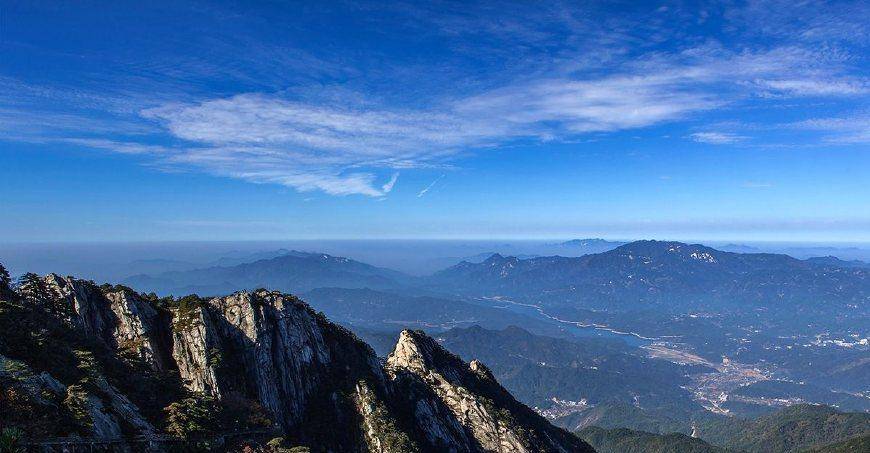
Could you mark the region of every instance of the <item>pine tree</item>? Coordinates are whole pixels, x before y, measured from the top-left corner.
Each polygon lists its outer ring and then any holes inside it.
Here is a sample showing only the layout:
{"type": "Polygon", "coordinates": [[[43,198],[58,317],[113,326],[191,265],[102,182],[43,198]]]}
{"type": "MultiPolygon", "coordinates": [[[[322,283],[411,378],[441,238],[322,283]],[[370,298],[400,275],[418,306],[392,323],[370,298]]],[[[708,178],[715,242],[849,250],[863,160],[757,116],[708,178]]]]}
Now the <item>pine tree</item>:
{"type": "Polygon", "coordinates": [[[166,429],[169,433],[183,438],[193,435],[213,435],[218,429],[218,421],[220,410],[218,403],[212,397],[198,393],[190,397],[174,403],[165,408],[167,424],[166,429]]]}
{"type": "Polygon", "coordinates": [[[37,274],[30,272],[23,274],[18,280],[17,285],[18,292],[23,298],[29,302],[42,304],[45,300],[48,292],[44,281],[37,274]]]}
{"type": "Polygon", "coordinates": [[[27,302],[37,306],[59,319],[65,320],[69,320],[72,315],[72,308],[70,304],[46,284],[45,280],[37,274],[29,272],[21,276],[18,281],[17,288],[18,294],[27,302]]]}
{"type": "Polygon", "coordinates": [[[12,290],[11,286],[12,282],[10,275],[7,269],[0,262],[0,298],[8,298],[12,294],[12,290]]]}

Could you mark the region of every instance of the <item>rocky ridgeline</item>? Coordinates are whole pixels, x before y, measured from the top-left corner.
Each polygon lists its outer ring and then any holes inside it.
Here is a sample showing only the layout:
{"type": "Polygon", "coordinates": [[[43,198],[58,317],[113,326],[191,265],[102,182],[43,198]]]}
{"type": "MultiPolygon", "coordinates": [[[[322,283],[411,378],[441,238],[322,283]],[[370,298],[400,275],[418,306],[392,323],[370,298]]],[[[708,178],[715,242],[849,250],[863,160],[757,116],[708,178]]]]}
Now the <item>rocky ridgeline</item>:
{"type": "MultiPolygon", "coordinates": [[[[405,330],[401,334],[396,346],[387,360],[387,370],[395,380],[407,387],[421,386],[429,395],[415,398],[420,405],[423,401],[427,408],[437,408],[442,411],[445,405],[448,413],[444,418],[450,420],[449,428],[458,425],[463,427],[443,437],[446,443],[462,445],[464,450],[482,449],[486,451],[513,452],[551,451],[556,452],[583,451],[585,446],[573,436],[562,430],[553,428],[547,421],[526,406],[518,402],[502,387],[498,384],[490,370],[476,360],[468,364],[444,349],[435,341],[421,332],[405,330]]],[[[428,414],[434,413],[426,409],[424,418],[430,419],[434,425],[439,427],[432,432],[445,433],[438,418],[428,414]]]]}
{"type": "MultiPolygon", "coordinates": [[[[317,450],[391,452],[428,451],[564,452],[593,451],[583,441],[552,425],[513,398],[480,362],[467,364],[421,332],[405,330],[384,365],[370,347],[293,296],[263,290],[207,299],[188,297],[167,305],[123,287],[98,286],[86,281],[50,275],[31,285],[40,286],[41,302],[54,308],[43,311],[67,326],[71,343],[82,336],[98,345],[91,348],[103,367],[84,367],[79,344],[75,352],[78,371],[67,376],[59,358],[53,365],[41,357],[28,357],[28,349],[0,338],[0,383],[33,400],[36,408],[61,420],[67,412],[76,414],[70,426],[86,427],[77,434],[105,439],[158,434],[169,423],[165,410],[144,410],[151,400],[169,396],[146,391],[128,398],[125,394],[124,374],[112,373],[111,359],[121,364],[136,362],[142,375],[173,376],[158,382],[181,399],[195,394],[231,407],[260,408],[267,423],[294,445],[306,445],[317,450]]],[[[0,313],[0,321],[33,302],[19,290],[0,313]]],[[[22,329],[39,330],[22,321],[22,329]]],[[[63,335],[56,334],[51,341],[62,342],[63,335]]]]}

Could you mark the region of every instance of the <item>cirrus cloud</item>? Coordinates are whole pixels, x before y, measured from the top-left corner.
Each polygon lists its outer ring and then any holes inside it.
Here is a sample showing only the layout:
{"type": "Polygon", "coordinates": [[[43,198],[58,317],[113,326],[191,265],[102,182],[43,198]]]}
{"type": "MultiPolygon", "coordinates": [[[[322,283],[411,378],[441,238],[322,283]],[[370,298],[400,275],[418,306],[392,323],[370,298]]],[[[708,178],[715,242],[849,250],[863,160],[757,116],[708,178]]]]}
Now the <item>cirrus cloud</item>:
{"type": "Polygon", "coordinates": [[[713,132],[710,131],[706,132],[699,132],[691,134],[690,136],[695,142],[720,145],[737,143],[744,140],[746,138],[732,133],[722,132],[713,132]]]}
{"type": "MultiPolygon", "coordinates": [[[[440,60],[418,67],[399,58],[397,68],[347,55],[316,55],[322,48],[303,52],[272,45],[220,45],[222,59],[245,64],[225,65],[200,61],[199,55],[182,55],[133,74],[106,74],[115,86],[71,90],[60,87],[45,89],[0,77],[0,131],[20,141],[57,141],[137,156],[163,168],[186,168],[255,183],[280,184],[301,191],[322,191],[329,194],[382,197],[394,189],[399,169],[445,166],[462,155],[523,140],[536,142],[573,141],[587,133],[600,135],[682,121],[704,121],[710,111],[721,118],[745,108],[764,109],[767,103],[861,99],[870,92],[869,80],[855,69],[856,58],[848,49],[860,44],[867,10],[859,4],[834,7],[810,2],[802,6],[813,14],[786,7],[790,20],[776,19],[782,12],[751,2],[743,8],[733,7],[721,15],[725,32],[750,29],[747,35],[764,34],[765,40],[739,39],[720,43],[713,34],[687,36],[683,26],[698,19],[688,8],[663,8],[653,13],[640,8],[633,17],[608,18],[604,23],[587,10],[562,5],[514,9],[484,7],[485,14],[451,14],[434,7],[411,13],[421,33],[436,31],[455,44],[444,51],[493,58],[496,63],[477,72],[462,64],[446,64],[453,78],[439,79],[440,60]],[[196,84],[174,86],[180,66],[187,73],[214,76],[237,91],[204,91],[196,84]],[[379,92],[365,83],[352,84],[364,75],[376,79],[392,93],[379,92]],[[295,85],[310,73],[324,78],[309,85],[295,85]],[[325,89],[333,78],[346,81],[347,86],[325,89]],[[472,80],[460,89],[448,81],[472,80]],[[405,98],[389,96],[402,91],[413,93],[405,98]],[[519,61],[523,63],[513,70],[506,63],[519,61]],[[795,28],[795,17],[806,22],[795,28]],[[428,90],[413,90],[424,83],[428,90]]],[[[866,142],[866,126],[844,117],[839,120],[808,120],[795,128],[835,131],[840,141],[866,142]]],[[[681,136],[701,143],[732,145],[748,138],[732,132],[718,131],[716,124],[691,124],[681,136]]]]}

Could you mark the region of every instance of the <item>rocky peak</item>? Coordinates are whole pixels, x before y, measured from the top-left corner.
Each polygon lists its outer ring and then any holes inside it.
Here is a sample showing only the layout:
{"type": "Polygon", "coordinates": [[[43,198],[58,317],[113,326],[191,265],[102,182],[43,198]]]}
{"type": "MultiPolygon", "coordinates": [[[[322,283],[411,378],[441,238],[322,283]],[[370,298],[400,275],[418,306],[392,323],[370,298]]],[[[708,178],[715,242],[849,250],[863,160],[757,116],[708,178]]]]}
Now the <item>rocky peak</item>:
{"type": "Polygon", "coordinates": [[[587,445],[568,433],[551,425],[532,410],[518,402],[497,382],[489,369],[476,360],[468,364],[444,349],[433,339],[420,331],[403,330],[392,354],[387,358],[387,368],[395,378],[408,375],[432,390],[434,402],[429,402],[428,406],[445,406],[481,450],[503,452],[572,452],[593,451],[587,445]]]}
{"type": "Polygon", "coordinates": [[[371,380],[374,386],[383,386],[383,374],[374,353],[364,344],[355,342],[349,334],[316,314],[306,305],[294,297],[275,292],[261,290],[253,293],[241,292],[204,301],[190,313],[176,313],[175,317],[188,316],[187,322],[177,323],[174,335],[174,355],[182,378],[192,389],[209,393],[219,398],[231,394],[242,394],[254,399],[266,408],[285,429],[296,430],[304,421],[304,414],[311,404],[322,404],[314,398],[330,390],[333,385],[355,386],[359,380],[371,380]]]}
{"type": "Polygon", "coordinates": [[[160,370],[165,368],[168,357],[165,346],[159,342],[163,328],[159,314],[151,303],[130,289],[123,287],[99,288],[91,282],[50,274],[43,278],[47,288],[71,309],[69,322],[91,336],[99,339],[116,352],[134,354],[149,364],[152,368],[160,370]]]}
{"type": "Polygon", "coordinates": [[[491,262],[489,263],[495,262],[499,262],[505,260],[505,257],[499,253],[493,253],[483,262],[491,262]]]}
{"type": "Polygon", "coordinates": [[[493,267],[498,266],[503,266],[513,264],[515,264],[521,260],[515,256],[504,256],[498,253],[495,253],[492,255],[483,262],[483,264],[493,267]]]}
{"type": "Polygon", "coordinates": [[[403,330],[400,335],[394,350],[389,356],[387,360],[388,365],[398,368],[403,368],[419,372],[427,372],[434,364],[435,355],[438,353],[438,346],[436,342],[421,331],[403,330]]]}
{"type": "Polygon", "coordinates": [[[395,370],[400,369],[411,371],[419,375],[438,374],[447,378],[453,383],[458,384],[481,380],[498,385],[492,372],[481,361],[473,360],[467,364],[462,359],[446,350],[433,338],[418,330],[403,330],[392,353],[388,356],[387,363],[388,368],[395,370]]]}

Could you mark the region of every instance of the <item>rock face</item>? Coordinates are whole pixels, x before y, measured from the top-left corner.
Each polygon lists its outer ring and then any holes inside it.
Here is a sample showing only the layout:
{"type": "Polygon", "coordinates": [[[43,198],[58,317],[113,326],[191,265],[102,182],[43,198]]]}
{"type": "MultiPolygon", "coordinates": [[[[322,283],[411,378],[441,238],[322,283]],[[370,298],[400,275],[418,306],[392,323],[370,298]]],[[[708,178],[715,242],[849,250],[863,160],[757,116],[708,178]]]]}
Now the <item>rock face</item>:
{"type": "Polygon", "coordinates": [[[135,354],[148,363],[155,369],[164,369],[167,359],[165,350],[160,343],[161,333],[161,315],[150,303],[128,288],[116,287],[106,290],[85,281],[49,274],[44,280],[47,288],[69,304],[72,310],[71,322],[88,334],[103,341],[108,346],[117,352],[127,352],[135,354]]]}
{"type": "MultiPolygon", "coordinates": [[[[17,372],[0,370],[0,385],[11,385],[32,395],[34,407],[51,406],[87,427],[86,435],[103,438],[156,434],[168,421],[162,403],[156,410],[143,407],[156,397],[153,392],[171,390],[181,397],[200,395],[227,407],[259,407],[268,417],[268,423],[291,443],[334,452],[573,452],[592,451],[584,442],[547,422],[507,393],[483,364],[462,362],[420,331],[404,331],[386,364],[381,362],[370,347],[293,296],[265,290],[204,299],[192,296],[166,302],[142,296],[125,287],[100,286],[68,277],[48,276],[43,279],[50,301],[70,337],[86,337],[87,342],[70,345],[68,360],[76,370],[68,373],[63,366],[42,362],[42,353],[0,342],[0,365],[17,372]],[[96,362],[117,360],[120,365],[131,358],[148,369],[140,372],[155,377],[155,388],[129,397],[101,373],[96,362]],[[80,350],[95,342],[101,346],[94,352],[80,350]],[[38,365],[32,370],[27,364],[28,358],[38,365]],[[42,369],[52,369],[59,378],[53,377],[42,369]]],[[[24,314],[27,310],[24,296],[12,305],[24,314]]]]}
{"type": "Polygon", "coordinates": [[[484,451],[511,452],[521,453],[534,451],[559,452],[593,451],[582,442],[566,432],[552,426],[544,419],[517,401],[497,383],[490,370],[476,360],[468,364],[445,350],[432,339],[421,332],[407,330],[402,332],[394,351],[387,360],[387,368],[395,375],[421,382],[433,392],[437,402],[447,407],[458,422],[469,433],[474,444],[484,451]]]}
{"type": "Polygon", "coordinates": [[[356,403],[356,409],[361,416],[361,424],[367,450],[373,452],[395,453],[416,452],[421,450],[418,444],[411,439],[408,434],[399,428],[400,422],[390,410],[387,402],[369,387],[365,381],[360,381],[356,386],[354,396],[356,403]]]}
{"type": "Polygon", "coordinates": [[[377,358],[368,346],[356,340],[347,332],[316,314],[306,305],[294,297],[278,293],[262,290],[252,293],[238,293],[205,301],[187,313],[176,311],[173,332],[173,355],[182,379],[191,390],[205,392],[218,399],[241,396],[258,402],[286,432],[303,435],[311,410],[324,411],[316,416],[327,416],[329,412],[355,410],[356,402],[339,394],[356,393],[361,381],[367,389],[378,388],[385,392],[386,380],[377,358]]]}
{"type": "Polygon", "coordinates": [[[176,320],[172,332],[173,348],[172,355],[177,365],[179,373],[187,388],[193,391],[220,397],[220,391],[213,361],[210,355],[220,350],[220,345],[217,341],[218,337],[208,312],[201,308],[197,308],[191,313],[183,314],[184,319],[180,323],[178,313],[176,313],[176,320]]]}

